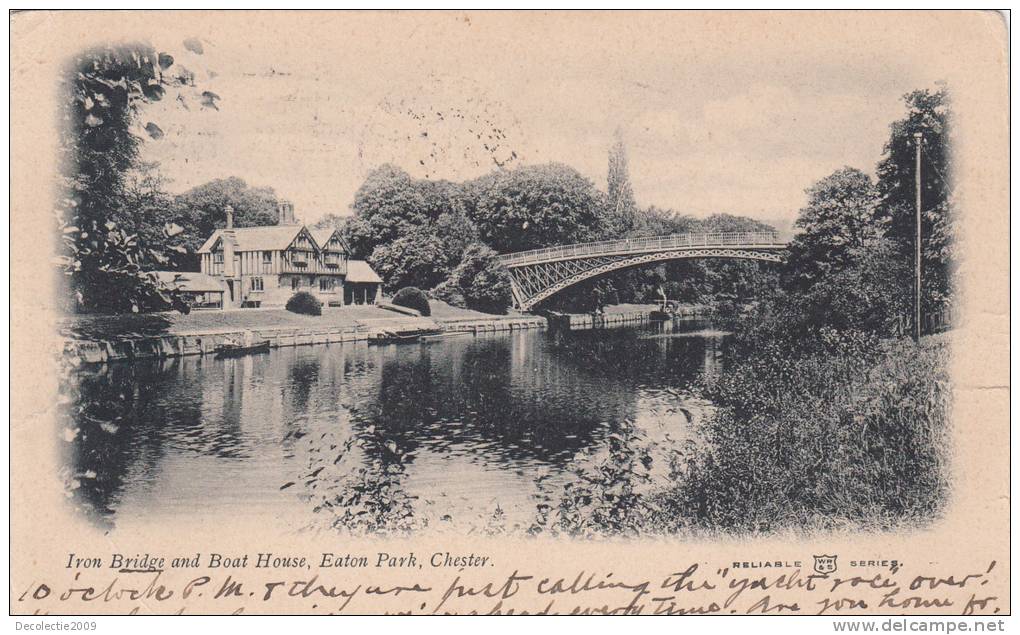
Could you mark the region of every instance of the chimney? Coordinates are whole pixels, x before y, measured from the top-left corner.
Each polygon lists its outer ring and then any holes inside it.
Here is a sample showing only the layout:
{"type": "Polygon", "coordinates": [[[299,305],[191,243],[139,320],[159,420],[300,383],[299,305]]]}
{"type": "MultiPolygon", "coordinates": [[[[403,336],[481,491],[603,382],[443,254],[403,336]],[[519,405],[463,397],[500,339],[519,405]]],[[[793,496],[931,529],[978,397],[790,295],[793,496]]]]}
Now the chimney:
{"type": "Polygon", "coordinates": [[[227,205],[225,209],[226,213],[226,229],[233,229],[233,209],[231,205],[227,205]]]}
{"type": "Polygon", "coordinates": [[[295,225],[296,223],[293,204],[289,201],[285,200],[280,200],[278,203],[278,225],[295,225]]]}

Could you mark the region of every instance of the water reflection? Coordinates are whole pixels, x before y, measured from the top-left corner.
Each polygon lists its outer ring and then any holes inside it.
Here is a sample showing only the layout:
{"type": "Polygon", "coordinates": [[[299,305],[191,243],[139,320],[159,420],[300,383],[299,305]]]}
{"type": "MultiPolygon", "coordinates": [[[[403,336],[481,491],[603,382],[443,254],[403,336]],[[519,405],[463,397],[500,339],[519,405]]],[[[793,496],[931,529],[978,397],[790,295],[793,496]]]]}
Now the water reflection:
{"type": "Polygon", "coordinates": [[[364,528],[477,527],[497,517],[508,526],[528,527],[539,505],[554,505],[579,465],[595,456],[622,422],[629,421],[662,448],[682,439],[702,404],[690,400],[681,390],[701,372],[720,372],[726,343],[720,333],[697,333],[704,325],[692,324],[682,328],[658,325],[649,328],[581,331],[558,337],[542,332],[455,338],[429,344],[374,347],[356,344],[279,349],[265,355],[228,360],[192,358],[108,366],[80,371],[70,389],[72,419],[64,431],[75,498],[87,511],[115,525],[157,523],[166,518],[248,517],[292,528],[361,524],[364,528]]]}

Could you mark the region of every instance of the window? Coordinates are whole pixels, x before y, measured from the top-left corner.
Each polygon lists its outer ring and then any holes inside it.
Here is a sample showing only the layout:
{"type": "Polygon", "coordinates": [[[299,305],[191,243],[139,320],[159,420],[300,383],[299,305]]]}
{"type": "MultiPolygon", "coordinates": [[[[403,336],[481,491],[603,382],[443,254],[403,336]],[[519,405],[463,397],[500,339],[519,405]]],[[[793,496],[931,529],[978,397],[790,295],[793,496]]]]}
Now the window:
{"type": "Polygon", "coordinates": [[[262,251],[262,263],[266,265],[272,265],[272,251],[262,251]]]}
{"type": "Polygon", "coordinates": [[[263,278],[259,277],[252,277],[251,280],[251,291],[264,291],[264,285],[263,278]]]}
{"type": "Polygon", "coordinates": [[[216,264],[223,264],[224,260],[224,256],[222,251],[213,252],[213,262],[216,264]]]}
{"type": "Polygon", "coordinates": [[[319,288],[321,292],[331,292],[334,288],[334,280],[331,278],[319,278],[319,288]]]}
{"type": "Polygon", "coordinates": [[[293,277],[291,280],[291,284],[292,290],[296,290],[299,289],[300,285],[300,277],[293,277]]]}

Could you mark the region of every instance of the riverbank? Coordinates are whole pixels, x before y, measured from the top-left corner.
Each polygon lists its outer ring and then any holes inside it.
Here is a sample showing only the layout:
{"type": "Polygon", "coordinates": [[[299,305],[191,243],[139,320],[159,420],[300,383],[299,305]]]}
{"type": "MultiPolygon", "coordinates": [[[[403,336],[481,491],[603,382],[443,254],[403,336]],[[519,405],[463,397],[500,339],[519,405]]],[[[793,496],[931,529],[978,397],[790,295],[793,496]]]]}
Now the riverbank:
{"type": "MultiPolygon", "coordinates": [[[[367,321],[398,320],[407,317],[372,305],[356,305],[339,308],[324,308],[321,316],[302,315],[281,309],[238,309],[222,311],[194,311],[188,314],[173,312],[114,315],[79,315],[66,318],[58,325],[60,335],[69,339],[100,341],[146,337],[206,334],[231,331],[289,329],[352,329],[367,321]]],[[[484,319],[501,317],[452,306],[433,300],[433,317],[437,320],[484,319]]]]}
{"type": "Polygon", "coordinates": [[[60,327],[64,340],[64,355],[71,359],[87,364],[212,354],[224,343],[242,341],[247,337],[254,342],[268,341],[271,348],[320,344],[336,344],[371,340],[394,331],[491,332],[546,328],[545,318],[533,316],[499,316],[439,305],[432,317],[413,317],[375,307],[356,307],[324,310],[321,316],[298,315],[284,310],[246,310],[196,313],[185,315],[160,314],[139,316],[88,316],[83,320],[73,318],[60,327]]]}
{"type": "Polygon", "coordinates": [[[674,457],[668,487],[639,495],[636,486],[628,485],[629,498],[624,509],[617,504],[618,477],[627,483],[647,440],[633,439],[628,450],[609,457],[590,482],[562,502],[557,530],[576,535],[603,533],[769,533],[777,531],[878,531],[927,525],[937,520],[948,502],[951,441],[950,419],[949,334],[926,336],[918,345],[907,339],[881,340],[845,335],[808,354],[785,357],[762,341],[760,351],[733,362],[724,374],[705,382],[699,391],[717,410],[699,426],[697,442],[674,457]]]}
{"type": "MultiPolygon", "coordinates": [[[[252,341],[269,341],[272,348],[303,345],[368,341],[387,331],[442,331],[452,333],[482,333],[547,328],[545,317],[523,314],[496,315],[453,306],[437,300],[430,300],[432,314],[428,317],[413,317],[373,305],[324,308],[321,316],[296,314],[282,309],[241,309],[222,311],[195,311],[189,314],[172,312],[149,314],[107,315],[84,315],[65,318],[58,326],[66,355],[83,363],[90,363],[209,354],[225,342],[243,340],[248,332],[252,341]]],[[[571,329],[617,326],[645,322],[655,306],[625,304],[606,307],[604,315],[594,320],[591,315],[568,315],[571,329]]]]}

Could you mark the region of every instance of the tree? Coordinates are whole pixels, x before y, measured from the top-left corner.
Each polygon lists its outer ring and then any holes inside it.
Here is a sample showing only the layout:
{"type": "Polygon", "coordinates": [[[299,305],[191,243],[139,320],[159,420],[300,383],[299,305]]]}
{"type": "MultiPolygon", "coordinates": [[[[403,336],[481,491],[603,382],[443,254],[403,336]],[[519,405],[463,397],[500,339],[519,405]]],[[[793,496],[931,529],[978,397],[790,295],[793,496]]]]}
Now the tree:
{"type": "Polygon", "coordinates": [[[278,224],[278,199],[274,190],[268,187],[251,187],[242,178],[230,177],[214,180],[190,189],[177,197],[176,203],[181,211],[177,222],[185,228],[189,248],[196,251],[214,231],[225,226],[227,206],[233,207],[233,221],[235,227],[252,227],[278,224]]]}
{"type": "Polygon", "coordinates": [[[552,163],[493,172],[468,184],[475,202],[467,211],[477,227],[482,241],[498,252],[503,253],[592,240],[598,237],[605,203],[604,197],[589,180],[570,167],[562,164],[552,163]]]}
{"type": "Polygon", "coordinates": [[[809,324],[815,327],[827,326],[841,330],[857,330],[889,335],[893,334],[896,320],[907,313],[911,304],[910,287],[900,283],[904,277],[909,278],[911,270],[908,261],[902,258],[894,243],[887,239],[879,238],[864,245],[850,248],[846,265],[828,270],[823,278],[795,299],[800,313],[809,324]]]}
{"type": "Polygon", "coordinates": [[[450,257],[441,238],[427,226],[412,229],[395,240],[376,246],[368,257],[368,261],[384,282],[384,290],[391,291],[409,286],[430,289],[442,282],[449,273],[449,269],[446,263],[450,257]]]}
{"type": "Polygon", "coordinates": [[[157,140],[164,134],[154,121],[141,126],[144,105],[162,99],[168,87],[190,85],[193,76],[182,69],[172,70],[174,58],[143,43],[90,49],[77,56],[63,77],[62,119],[65,124],[58,140],[63,172],[56,211],[58,230],[62,238],[58,261],[60,269],[67,278],[76,311],[133,312],[183,305],[173,290],[162,288],[155,275],[146,272],[161,265],[161,251],[146,244],[139,235],[117,224],[124,217],[125,174],[135,165],[144,135],[157,140]]]}
{"type": "Polygon", "coordinates": [[[110,212],[111,219],[121,228],[137,236],[140,243],[152,251],[152,261],[145,267],[166,270],[196,270],[198,266],[197,258],[193,251],[188,249],[189,244],[186,229],[178,224],[185,214],[174,196],[166,191],[167,179],[159,172],[157,163],[140,163],[126,174],[122,194],[122,204],[110,212]]]}
{"type": "Polygon", "coordinates": [[[383,165],[370,173],[356,194],[352,208],[355,214],[346,220],[343,231],[354,257],[366,258],[383,279],[385,288],[391,290],[409,286],[430,289],[442,282],[460,260],[466,246],[477,239],[477,231],[465,212],[463,191],[460,185],[446,181],[417,180],[393,165],[383,165]]]}
{"type": "Polygon", "coordinates": [[[801,230],[792,241],[786,268],[792,282],[796,287],[804,290],[828,275],[831,271],[849,266],[855,256],[861,254],[864,247],[882,234],[882,223],[874,217],[879,195],[870,177],[858,169],[844,167],[815,183],[807,191],[808,205],[800,210],[796,225],[801,230]]]}
{"type": "Polygon", "coordinates": [[[354,218],[348,225],[347,233],[350,246],[355,256],[365,258],[378,246],[388,244],[428,223],[430,217],[426,212],[426,200],[421,189],[406,172],[390,164],[386,164],[371,171],[356,193],[352,207],[354,218]]]}
{"type": "Polygon", "coordinates": [[[797,326],[790,317],[789,328],[801,332],[822,327],[873,332],[885,335],[893,333],[893,324],[909,307],[910,292],[908,263],[894,241],[884,237],[887,221],[876,214],[878,193],[870,177],[857,169],[845,167],[818,181],[807,190],[808,204],[800,212],[796,225],[801,230],[790,245],[789,257],[785,267],[785,311],[796,313],[797,326]]]}
{"type": "MultiPolygon", "coordinates": [[[[906,258],[913,258],[915,234],[915,145],[913,134],[919,131],[923,136],[921,169],[922,173],[922,264],[924,271],[923,301],[927,308],[935,308],[949,301],[952,290],[952,273],[954,266],[953,245],[955,214],[952,180],[952,113],[949,91],[944,85],[935,90],[917,90],[903,96],[908,112],[906,118],[892,123],[889,141],[885,145],[883,157],[877,168],[879,201],[875,216],[889,224],[887,234],[906,258]]],[[[911,284],[909,277],[901,283],[911,284]]]]}
{"type": "Polygon", "coordinates": [[[318,229],[328,228],[333,229],[343,229],[351,217],[332,213],[327,213],[315,223],[311,227],[318,229]]]}
{"type": "Polygon", "coordinates": [[[607,190],[607,202],[606,211],[615,235],[621,235],[634,227],[637,210],[629,175],[626,149],[618,133],[615,143],[609,152],[608,163],[607,190]]]}
{"type": "Polygon", "coordinates": [[[498,254],[490,248],[480,243],[475,243],[466,248],[461,261],[442,285],[436,289],[435,296],[457,306],[462,306],[482,312],[503,314],[512,303],[511,280],[506,267],[498,260],[498,254]]]}

